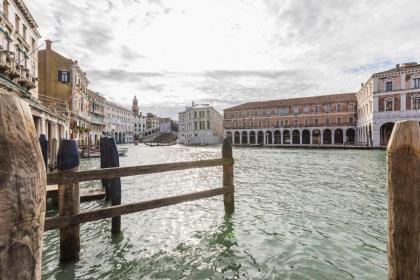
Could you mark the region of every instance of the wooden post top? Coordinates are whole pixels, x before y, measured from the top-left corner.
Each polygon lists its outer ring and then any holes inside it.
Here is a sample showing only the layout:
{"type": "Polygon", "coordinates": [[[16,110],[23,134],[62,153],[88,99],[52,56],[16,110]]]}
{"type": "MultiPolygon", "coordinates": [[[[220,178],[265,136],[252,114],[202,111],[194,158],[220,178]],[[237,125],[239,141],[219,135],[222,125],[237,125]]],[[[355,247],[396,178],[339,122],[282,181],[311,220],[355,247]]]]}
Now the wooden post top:
{"type": "Polygon", "coordinates": [[[59,171],[66,171],[77,170],[80,164],[77,144],[75,140],[62,140],[59,149],[57,156],[57,167],[59,171]]]}
{"type": "Polygon", "coordinates": [[[388,156],[391,153],[400,149],[405,149],[409,147],[416,155],[420,156],[420,126],[418,121],[412,120],[414,121],[398,121],[395,125],[388,145],[387,150],[388,156]]]}
{"type": "Polygon", "coordinates": [[[230,137],[228,137],[223,140],[222,151],[222,157],[225,158],[232,158],[232,146],[230,137]]]}

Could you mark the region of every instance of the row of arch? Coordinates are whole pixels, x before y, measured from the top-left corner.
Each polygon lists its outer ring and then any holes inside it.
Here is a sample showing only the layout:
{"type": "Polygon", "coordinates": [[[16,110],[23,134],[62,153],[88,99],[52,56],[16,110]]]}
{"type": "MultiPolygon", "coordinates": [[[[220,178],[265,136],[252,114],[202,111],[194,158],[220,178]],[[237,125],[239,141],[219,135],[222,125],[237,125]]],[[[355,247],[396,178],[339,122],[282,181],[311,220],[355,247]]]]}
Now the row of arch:
{"type": "Polygon", "coordinates": [[[270,131],[272,130],[264,131],[236,131],[234,132],[228,131],[226,135],[231,138],[233,144],[316,144],[314,145],[323,144],[355,144],[355,131],[353,128],[345,129],[344,133],[342,129],[337,129],[333,130],[329,129],[319,130],[321,129],[315,129],[311,131],[307,129],[301,130],[284,130],[282,133],[280,130],[270,131]]]}

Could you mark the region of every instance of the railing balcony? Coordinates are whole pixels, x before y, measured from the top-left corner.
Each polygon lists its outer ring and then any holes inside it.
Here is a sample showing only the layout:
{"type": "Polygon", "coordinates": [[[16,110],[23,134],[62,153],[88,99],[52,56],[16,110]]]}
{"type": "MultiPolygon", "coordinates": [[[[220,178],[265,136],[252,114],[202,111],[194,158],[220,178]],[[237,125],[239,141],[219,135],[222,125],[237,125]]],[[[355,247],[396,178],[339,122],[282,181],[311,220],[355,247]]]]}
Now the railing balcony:
{"type": "Polygon", "coordinates": [[[6,50],[0,50],[0,71],[7,71],[13,68],[13,61],[14,59],[12,53],[6,50]]]}

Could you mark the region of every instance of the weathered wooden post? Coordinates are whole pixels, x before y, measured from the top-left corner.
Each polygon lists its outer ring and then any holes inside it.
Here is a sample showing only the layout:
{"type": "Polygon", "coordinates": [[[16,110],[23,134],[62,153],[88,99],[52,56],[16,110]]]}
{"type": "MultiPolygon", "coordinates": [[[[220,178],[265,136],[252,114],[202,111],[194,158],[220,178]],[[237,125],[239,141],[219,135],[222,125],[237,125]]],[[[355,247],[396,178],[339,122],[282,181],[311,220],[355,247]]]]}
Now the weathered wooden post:
{"type": "Polygon", "coordinates": [[[46,190],[46,174],[44,162],[30,108],[26,102],[10,94],[1,92],[0,99],[0,209],[0,279],[41,279],[41,265],[42,241],[44,226],[46,190]]]}
{"type": "MultiPolygon", "coordinates": [[[[233,188],[234,187],[233,180],[233,165],[231,164],[224,164],[223,167],[223,187],[229,187],[233,188]]],[[[232,149],[231,138],[228,137],[224,139],[222,147],[222,155],[223,159],[233,160],[232,159],[232,149]]],[[[234,193],[232,192],[230,193],[225,193],[224,196],[224,202],[225,210],[226,214],[232,214],[234,211],[234,193]]]]}
{"type": "Polygon", "coordinates": [[[420,279],[420,129],[418,121],[402,121],[396,123],[391,136],[387,151],[388,161],[388,279],[393,280],[397,280],[420,279]]]}
{"type": "MultiPolygon", "coordinates": [[[[109,144],[108,137],[104,136],[106,137],[101,137],[100,142],[100,157],[101,155],[100,166],[101,168],[105,168],[110,167],[109,164],[109,157],[108,155],[109,151],[108,142],[109,144]]],[[[102,179],[102,185],[105,190],[105,200],[109,200],[111,199],[110,192],[110,179],[102,179]]]]}
{"type": "MultiPolygon", "coordinates": [[[[111,204],[112,206],[121,204],[121,182],[120,178],[111,178],[110,181],[110,190],[111,204]]],[[[108,140],[108,152],[109,158],[108,167],[120,167],[119,160],[119,156],[118,152],[114,138],[110,137],[108,140]]],[[[121,216],[117,216],[112,218],[112,232],[117,233],[121,231],[121,216]]]]}
{"type": "MultiPolygon", "coordinates": [[[[60,229],[60,260],[64,261],[75,260],[79,258],[80,246],[80,225],[70,225],[60,229]]],[[[59,184],[58,187],[59,213],[60,216],[67,216],[77,214],[80,208],[79,183],[75,182],[76,183],[59,184]]],[[[79,170],[79,157],[77,144],[75,140],[62,140],[58,153],[57,160],[57,166],[58,172],[66,172],[79,170]]]]}
{"type": "Polygon", "coordinates": [[[42,153],[43,159],[46,169],[48,168],[48,141],[46,135],[42,134],[39,137],[39,141],[42,153]]]}

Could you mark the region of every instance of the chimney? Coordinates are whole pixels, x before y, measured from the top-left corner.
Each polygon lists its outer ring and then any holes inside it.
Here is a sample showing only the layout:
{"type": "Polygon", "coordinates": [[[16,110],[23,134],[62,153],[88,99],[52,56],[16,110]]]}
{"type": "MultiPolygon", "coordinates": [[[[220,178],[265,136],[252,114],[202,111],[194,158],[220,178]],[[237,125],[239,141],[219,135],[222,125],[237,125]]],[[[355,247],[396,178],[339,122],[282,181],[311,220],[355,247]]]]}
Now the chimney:
{"type": "Polygon", "coordinates": [[[361,86],[363,89],[364,84],[362,81],[361,86]]]}
{"type": "Polygon", "coordinates": [[[47,39],[46,41],[45,39],[46,49],[51,50],[52,42],[51,40],[47,39]]]}

